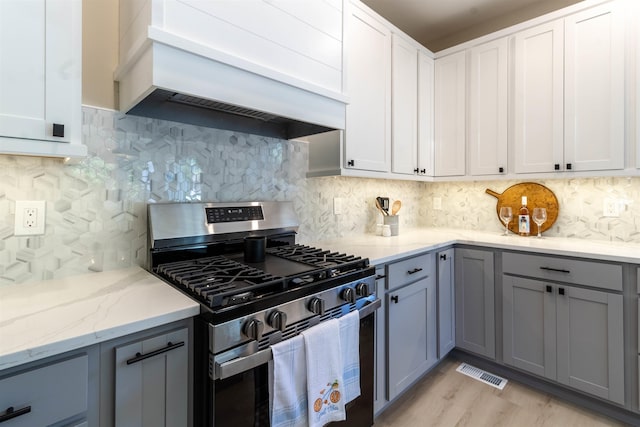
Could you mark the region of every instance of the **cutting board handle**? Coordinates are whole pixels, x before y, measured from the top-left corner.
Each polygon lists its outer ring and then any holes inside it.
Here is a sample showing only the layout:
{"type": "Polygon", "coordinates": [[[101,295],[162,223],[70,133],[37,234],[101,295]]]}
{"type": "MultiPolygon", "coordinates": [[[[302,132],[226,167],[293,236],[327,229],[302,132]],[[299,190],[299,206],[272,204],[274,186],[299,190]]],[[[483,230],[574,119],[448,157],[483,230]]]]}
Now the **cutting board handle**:
{"type": "Polygon", "coordinates": [[[501,194],[489,189],[486,189],[485,191],[486,193],[491,195],[497,198],[500,198],[501,194]]]}

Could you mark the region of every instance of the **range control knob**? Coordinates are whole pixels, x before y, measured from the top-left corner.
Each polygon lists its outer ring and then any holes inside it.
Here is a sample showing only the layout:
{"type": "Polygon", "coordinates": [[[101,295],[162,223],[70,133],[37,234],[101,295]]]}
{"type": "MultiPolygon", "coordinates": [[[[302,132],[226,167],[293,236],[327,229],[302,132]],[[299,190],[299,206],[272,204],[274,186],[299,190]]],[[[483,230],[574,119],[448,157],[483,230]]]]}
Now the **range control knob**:
{"type": "Polygon", "coordinates": [[[341,293],[341,298],[346,302],[351,303],[355,303],[356,299],[356,295],[354,289],[350,287],[346,287],[341,293]]]}
{"type": "Polygon", "coordinates": [[[308,310],[317,315],[324,315],[325,309],[325,301],[320,298],[316,297],[312,297],[308,304],[308,310]]]}
{"type": "Polygon", "coordinates": [[[361,282],[356,285],[355,290],[356,290],[356,294],[361,297],[367,297],[371,295],[368,284],[363,282],[361,282]]]}
{"type": "Polygon", "coordinates": [[[264,326],[263,322],[257,319],[251,319],[244,324],[242,332],[249,338],[255,340],[260,340],[263,332],[264,326]]]}
{"type": "Polygon", "coordinates": [[[275,310],[268,315],[267,321],[268,325],[273,328],[284,332],[286,328],[287,314],[279,310],[275,310]]]}

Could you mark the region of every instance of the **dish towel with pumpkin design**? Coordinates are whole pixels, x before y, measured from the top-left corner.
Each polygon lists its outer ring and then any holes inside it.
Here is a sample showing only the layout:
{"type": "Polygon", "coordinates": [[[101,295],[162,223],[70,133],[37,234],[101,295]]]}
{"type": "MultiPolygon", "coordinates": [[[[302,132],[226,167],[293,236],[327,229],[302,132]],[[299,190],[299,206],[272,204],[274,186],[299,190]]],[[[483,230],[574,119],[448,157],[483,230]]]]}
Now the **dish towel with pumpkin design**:
{"type": "Polygon", "coordinates": [[[271,346],[273,358],[269,365],[269,393],[270,401],[271,427],[304,427],[308,426],[305,344],[302,336],[297,336],[271,346]]]}
{"type": "Polygon", "coordinates": [[[361,392],[360,385],[360,369],[359,346],[359,335],[360,317],[357,309],[339,318],[341,348],[342,352],[344,389],[345,391],[345,404],[360,396],[361,392]]]}
{"type": "Polygon", "coordinates": [[[338,319],[331,319],[306,330],[302,334],[304,339],[307,367],[307,391],[309,427],[321,427],[332,421],[346,420],[344,390],[342,353],[340,339],[340,327],[338,319]]]}

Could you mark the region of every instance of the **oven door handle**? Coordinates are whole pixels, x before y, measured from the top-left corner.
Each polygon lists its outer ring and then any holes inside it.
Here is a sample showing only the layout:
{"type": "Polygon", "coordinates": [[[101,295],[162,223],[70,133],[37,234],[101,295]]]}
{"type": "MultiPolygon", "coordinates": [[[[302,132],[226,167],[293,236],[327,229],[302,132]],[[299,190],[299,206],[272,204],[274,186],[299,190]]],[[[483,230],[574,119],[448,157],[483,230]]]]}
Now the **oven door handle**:
{"type": "MultiPolygon", "coordinates": [[[[249,370],[268,362],[273,358],[271,348],[267,348],[250,355],[242,357],[238,357],[228,361],[221,363],[217,361],[214,362],[214,380],[218,380],[225,379],[249,370]]],[[[375,300],[359,309],[359,313],[360,319],[367,317],[381,306],[381,299],[375,299],[375,300]]],[[[224,353],[220,355],[224,359],[224,353]]]]}

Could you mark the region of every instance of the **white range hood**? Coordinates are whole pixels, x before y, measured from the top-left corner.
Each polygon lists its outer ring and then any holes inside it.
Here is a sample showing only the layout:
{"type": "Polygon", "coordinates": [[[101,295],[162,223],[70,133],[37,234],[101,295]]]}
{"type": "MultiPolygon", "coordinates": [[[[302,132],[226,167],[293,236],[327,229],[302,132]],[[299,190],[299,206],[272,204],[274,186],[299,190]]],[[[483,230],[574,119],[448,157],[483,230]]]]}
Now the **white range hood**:
{"type": "MultiPolygon", "coordinates": [[[[130,114],[286,139],[290,139],[336,129],[344,129],[346,98],[342,93],[342,57],[341,2],[334,3],[323,19],[328,27],[337,28],[335,20],[339,19],[339,28],[318,48],[314,39],[317,23],[301,27],[301,34],[310,38],[312,50],[320,52],[315,59],[300,43],[296,34],[290,34],[288,39],[279,39],[273,30],[284,23],[266,23],[270,28],[255,28],[256,24],[238,12],[237,17],[244,25],[232,22],[225,27],[216,14],[222,14],[225,21],[233,21],[235,11],[221,10],[234,3],[242,7],[242,2],[183,0],[150,0],[138,10],[123,8],[120,19],[120,64],[113,77],[119,82],[120,110],[130,114]],[[218,38],[214,31],[225,31],[226,37],[218,38]],[[201,29],[194,29],[194,22],[204,23],[201,29]],[[331,48],[329,54],[321,49],[325,45],[331,48]],[[334,9],[338,3],[341,9],[339,15],[334,9]],[[292,46],[281,46],[289,39],[292,46]],[[264,52],[267,47],[273,52],[264,52]]],[[[288,2],[271,1],[257,1],[257,15],[280,10],[288,2]]],[[[301,19],[316,19],[311,13],[301,19]]],[[[327,38],[326,33],[331,31],[322,29],[322,37],[327,38]]],[[[131,2],[120,2],[122,7],[131,2]]],[[[254,8],[244,8],[244,13],[254,8]]]]}

